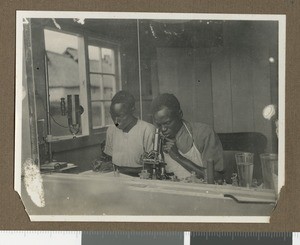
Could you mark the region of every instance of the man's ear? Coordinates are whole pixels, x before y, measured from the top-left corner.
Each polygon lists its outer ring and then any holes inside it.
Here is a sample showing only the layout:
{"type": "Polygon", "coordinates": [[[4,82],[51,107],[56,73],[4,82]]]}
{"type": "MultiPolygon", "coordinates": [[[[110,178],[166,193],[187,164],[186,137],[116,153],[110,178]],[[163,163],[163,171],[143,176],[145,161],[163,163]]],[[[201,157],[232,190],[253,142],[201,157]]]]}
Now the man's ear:
{"type": "Polygon", "coordinates": [[[180,119],[184,118],[183,117],[183,113],[181,109],[180,108],[178,114],[180,119]]]}

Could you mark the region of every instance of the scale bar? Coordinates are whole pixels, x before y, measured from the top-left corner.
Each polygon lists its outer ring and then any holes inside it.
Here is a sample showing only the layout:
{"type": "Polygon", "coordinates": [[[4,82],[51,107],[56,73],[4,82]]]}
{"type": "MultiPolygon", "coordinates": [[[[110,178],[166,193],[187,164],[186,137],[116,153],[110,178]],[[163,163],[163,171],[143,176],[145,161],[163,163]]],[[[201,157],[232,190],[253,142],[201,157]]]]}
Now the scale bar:
{"type": "Polygon", "coordinates": [[[3,245],[19,244],[26,245],[54,245],[100,245],[98,244],[108,245],[164,245],[238,245],[242,244],[247,245],[300,245],[300,232],[214,232],[175,232],[168,231],[164,232],[150,231],[90,231],[20,231],[0,231],[0,244],[3,245]]]}

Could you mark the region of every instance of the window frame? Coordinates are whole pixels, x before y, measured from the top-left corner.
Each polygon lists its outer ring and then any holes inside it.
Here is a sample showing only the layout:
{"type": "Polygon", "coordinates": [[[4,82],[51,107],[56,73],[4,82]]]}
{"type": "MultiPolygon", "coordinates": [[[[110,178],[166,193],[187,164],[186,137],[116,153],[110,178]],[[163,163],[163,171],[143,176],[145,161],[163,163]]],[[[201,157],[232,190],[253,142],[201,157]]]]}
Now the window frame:
{"type": "MultiPolygon", "coordinates": [[[[88,83],[91,87],[90,78],[91,74],[99,75],[103,76],[106,75],[110,76],[114,75],[115,79],[116,87],[115,92],[120,91],[122,88],[121,78],[120,49],[120,45],[114,42],[102,39],[103,38],[89,36],[87,37],[86,46],[86,59],[89,61],[88,47],[89,45],[94,46],[101,48],[105,48],[110,49],[114,51],[114,63],[115,69],[114,73],[96,72],[91,72],[90,70],[89,63],[88,61],[87,74],[88,83]]],[[[90,117],[90,130],[95,133],[100,132],[101,132],[103,128],[107,128],[108,125],[104,125],[93,127],[92,120],[92,115],[90,117]]],[[[108,101],[109,102],[110,100],[103,99],[93,100],[90,97],[89,101],[90,105],[90,112],[92,113],[92,102],[104,102],[108,101]]],[[[91,89],[88,90],[91,92],[91,89]]],[[[91,97],[91,94],[88,95],[91,97]]]]}
{"type": "MultiPolygon", "coordinates": [[[[95,134],[100,134],[105,132],[108,125],[100,126],[94,129],[92,123],[91,91],[90,76],[90,72],[88,50],[88,45],[94,45],[103,48],[113,49],[114,53],[116,92],[122,89],[121,72],[120,44],[118,43],[104,38],[99,35],[95,35],[95,33],[71,26],[64,26],[63,30],[52,27],[53,26],[43,25],[42,30],[45,43],[45,38],[44,31],[49,30],[76,36],[78,37],[78,62],[79,70],[80,104],[85,108],[85,112],[81,116],[81,120],[82,134],[75,137],[84,137],[89,136],[95,134]]],[[[52,136],[52,142],[55,142],[69,140],[73,138],[73,135],[69,134],[71,135],[52,136]]],[[[47,51],[44,43],[43,49],[46,54],[47,51]]],[[[46,98],[48,101],[50,104],[49,98],[46,98]]],[[[49,87],[45,88],[49,90],[49,87]]]]}

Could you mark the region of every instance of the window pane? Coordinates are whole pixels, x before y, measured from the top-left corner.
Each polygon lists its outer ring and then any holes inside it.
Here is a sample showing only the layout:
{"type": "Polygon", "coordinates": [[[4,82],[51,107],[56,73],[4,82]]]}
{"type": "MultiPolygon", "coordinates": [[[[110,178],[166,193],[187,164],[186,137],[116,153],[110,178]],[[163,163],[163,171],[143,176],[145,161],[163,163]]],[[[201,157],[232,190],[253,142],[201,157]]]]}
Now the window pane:
{"type": "Polygon", "coordinates": [[[109,125],[113,124],[110,113],[110,108],[111,102],[109,101],[101,102],[95,101],[97,102],[92,102],[92,117],[93,129],[109,125]]]}
{"type": "Polygon", "coordinates": [[[96,46],[89,45],[88,47],[88,51],[89,61],[90,72],[102,72],[102,68],[101,61],[100,56],[101,58],[101,51],[100,47],[96,47],[96,46]]]}
{"type": "Polygon", "coordinates": [[[114,76],[108,75],[103,75],[103,98],[106,100],[111,100],[114,95],[116,92],[116,81],[114,76]]]}
{"type": "Polygon", "coordinates": [[[109,125],[113,124],[113,123],[110,113],[110,107],[111,103],[110,101],[106,101],[105,103],[104,101],[105,113],[105,125],[109,125]]]}
{"type": "Polygon", "coordinates": [[[114,74],[115,72],[115,66],[114,51],[111,49],[103,48],[101,49],[102,63],[102,67],[103,73],[109,73],[114,74]]]}
{"type": "MultiPolygon", "coordinates": [[[[71,135],[68,125],[68,120],[66,115],[63,115],[63,111],[61,108],[61,98],[65,98],[65,107],[67,111],[67,95],[80,94],[79,78],[78,55],[78,36],[48,30],[44,30],[45,38],[45,46],[47,58],[48,74],[50,102],[51,124],[51,132],[53,136],[62,136],[71,135]]],[[[80,130],[78,134],[81,134],[81,128],[80,130]]]]}
{"type": "Polygon", "coordinates": [[[104,117],[104,109],[103,102],[92,102],[92,122],[93,128],[97,128],[98,127],[103,126],[102,121],[104,117]]]}
{"type": "Polygon", "coordinates": [[[92,102],[94,100],[98,100],[103,99],[103,88],[102,90],[103,84],[102,86],[103,80],[102,75],[96,74],[91,74],[90,77],[90,82],[91,98],[92,102]]]}

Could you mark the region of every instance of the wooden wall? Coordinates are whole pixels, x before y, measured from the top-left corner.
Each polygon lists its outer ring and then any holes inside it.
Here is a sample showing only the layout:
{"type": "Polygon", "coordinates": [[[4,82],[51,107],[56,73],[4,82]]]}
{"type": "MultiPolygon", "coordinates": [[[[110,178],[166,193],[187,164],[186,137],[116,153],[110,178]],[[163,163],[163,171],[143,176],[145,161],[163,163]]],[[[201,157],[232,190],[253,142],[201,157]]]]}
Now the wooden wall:
{"type": "Polygon", "coordinates": [[[204,122],[213,125],[213,109],[211,71],[210,61],[207,58],[206,50],[197,49],[159,48],[157,50],[159,90],[160,93],[173,93],[178,99],[180,101],[184,116],[185,119],[196,122],[204,122]]]}
{"type": "Polygon", "coordinates": [[[209,123],[218,133],[235,132],[262,132],[268,139],[267,151],[276,151],[276,137],[271,122],[263,118],[262,111],[265,106],[272,103],[278,104],[277,97],[278,83],[276,78],[277,72],[276,66],[277,60],[277,40],[276,35],[277,27],[276,23],[265,22],[228,23],[224,25],[223,36],[223,46],[209,49],[163,48],[157,48],[158,84],[159,92],[165,92],[174,93],[180,100],[184,115],[187,120],[209,123]],[[269,57],[274,57],[275,62],[270,64],[269,57]]]}

